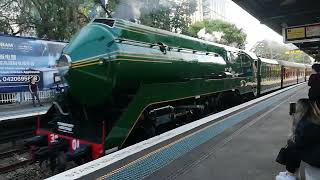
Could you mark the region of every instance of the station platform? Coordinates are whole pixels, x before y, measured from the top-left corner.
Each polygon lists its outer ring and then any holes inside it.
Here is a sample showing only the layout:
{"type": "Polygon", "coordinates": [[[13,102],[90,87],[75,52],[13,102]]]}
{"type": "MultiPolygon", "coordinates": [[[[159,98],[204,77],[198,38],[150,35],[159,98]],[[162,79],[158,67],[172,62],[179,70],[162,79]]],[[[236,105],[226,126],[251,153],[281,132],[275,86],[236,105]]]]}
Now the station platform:
{"type": "Polygon", "coordinates": [[[276,157],[279,151],[285,144],[290,134],[291,128],[291,123],[292,119],[289,115],[289,102],[295,102],[301,98],[307,98],[308,88],[304,86],[304,88],[299,87],[290,93],[278,98],[273,104],[261,112],[250,117],[236,126],[224,132],[218,136],[210,140],[187,153],[180,158],[174,161],[167,166],[150,175],[147,179],[176,179],[180,180],[193,179],[198,179],[243,180],[272,180],[281,171],[285,171],[285,167],[275,162],[276,157]]]}
{"type": "Polygon", "coordinates": [[[14,119],[18,119],[35,116],[45,114],[51,105],[51,103],[44,103],[41,107],[37,105],[36,108],[35,106],[34,108],[32,104],[14,104],[0,105],[0,122],[3,121],[14,119]]]}
{"type": "Polygon", "coordinates": [[[187,180],[204,179],[231,180],[268,180],[275,179],[275,176],[281,171],[285,171],[284,167],[274,161],[281,147],[285,145],[286,141],[289,136],[291,128],[291,118],[289,115],[289,102],[294,102],[301,98],[307,98],[308,86],[304,83],[298,85],[283,89],[224,111],[175,129],[137,144],[105,156],[101,158],[54,176],[48,179],[54,180],[57,179],[61,180],[66,179],[115,179],[119,180],[126,179],[148,179],[152,180],[169,179],[187,180]]]}

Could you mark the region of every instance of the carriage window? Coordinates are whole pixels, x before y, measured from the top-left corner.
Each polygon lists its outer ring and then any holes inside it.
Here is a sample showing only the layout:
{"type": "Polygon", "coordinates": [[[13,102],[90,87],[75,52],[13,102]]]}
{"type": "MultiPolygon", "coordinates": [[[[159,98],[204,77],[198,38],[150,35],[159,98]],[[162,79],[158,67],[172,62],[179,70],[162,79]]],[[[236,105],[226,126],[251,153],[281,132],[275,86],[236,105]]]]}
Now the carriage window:
{"type": "Polygon", "coordinates": [[[250,58],[246,55],[244,54],[242,54],[240,55],[241,59],[240,57],[241,61],[241,65],[242,71],[245,76],[249,76],[252,75],[252,70],[253,66],[252,68],[251,58],[250,58]]]}

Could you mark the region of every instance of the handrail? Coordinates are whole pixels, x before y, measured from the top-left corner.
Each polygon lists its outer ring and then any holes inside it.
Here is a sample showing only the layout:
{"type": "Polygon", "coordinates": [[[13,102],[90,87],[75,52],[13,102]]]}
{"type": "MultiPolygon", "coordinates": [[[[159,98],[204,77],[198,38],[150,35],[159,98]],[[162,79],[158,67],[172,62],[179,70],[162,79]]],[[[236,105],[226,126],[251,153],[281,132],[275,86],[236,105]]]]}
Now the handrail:
{"type": "Polygon", "coordinates": [[[55,107],[59,110],[60,114],[65,115],[63,116],[67,116],[70,114],[68,113],[63,112],[62,108],[61,107],[58,103],[54,101],[53,104],[54,106],[55,104],[55,107]]]}

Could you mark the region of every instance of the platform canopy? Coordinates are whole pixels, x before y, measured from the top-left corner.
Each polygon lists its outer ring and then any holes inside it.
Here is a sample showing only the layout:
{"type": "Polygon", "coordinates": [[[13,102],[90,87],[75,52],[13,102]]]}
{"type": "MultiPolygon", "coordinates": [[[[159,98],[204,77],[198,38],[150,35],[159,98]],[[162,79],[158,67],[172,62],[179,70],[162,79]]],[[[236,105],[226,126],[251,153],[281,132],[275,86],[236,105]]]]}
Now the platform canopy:
{"type": "Polygon", "coordinates": [[[316,59],[318,61],[320,61],[320,1],[316,0],[232,0],[237,4],[259,20],[261,23],[266,25],[280,34],[284,36],[284,42],[293,43],[300,49],[316,59]]]}

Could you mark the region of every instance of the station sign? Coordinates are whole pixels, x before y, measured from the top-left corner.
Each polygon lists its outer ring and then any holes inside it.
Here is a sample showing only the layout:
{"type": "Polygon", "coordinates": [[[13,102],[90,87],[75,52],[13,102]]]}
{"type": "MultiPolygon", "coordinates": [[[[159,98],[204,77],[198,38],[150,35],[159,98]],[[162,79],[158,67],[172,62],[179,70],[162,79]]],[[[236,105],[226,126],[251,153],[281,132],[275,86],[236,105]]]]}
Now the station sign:
{"type": "Polygon", "coordinates": [[[299,43],[304,42],[319,41],[320,39],[320,23],[316,24],[314,24],[298,26],[283,28],[283,32],[284,42],[287,43],[299,43]]]}
{"type": "Polygon", "coordinates": [[[298,49],[293,49],[295,50],[290,50],[285,52],[285,54],[289,55],[290,54],[301,54],[304,52],[298,49]]]}
{"type": "Polygon", "coordinates": [[[56,61],[59,57],[66,43],[49,41],[32,38],[27,38],[11,36],[0,36],[0,93],[19,92],[24,91],[28,91],[28,86],[29,80],[34,76],[39,85],[39,90],[48,89],[55,85],[54,84],[54,76],[57,72],[56,65],[56,61]]]}

